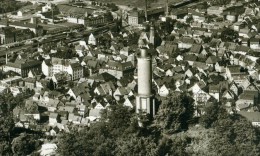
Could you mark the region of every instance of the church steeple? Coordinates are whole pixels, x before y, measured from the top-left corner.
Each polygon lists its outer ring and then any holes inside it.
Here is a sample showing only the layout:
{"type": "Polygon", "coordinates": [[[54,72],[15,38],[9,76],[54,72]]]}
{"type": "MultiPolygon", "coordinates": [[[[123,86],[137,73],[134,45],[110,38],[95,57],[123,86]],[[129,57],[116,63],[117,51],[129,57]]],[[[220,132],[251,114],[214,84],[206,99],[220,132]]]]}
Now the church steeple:
{"type": "Polygon", "coordinates": [[[153,24],[151,24],[150,27],[149,42],[154,45],[155,43],[155,32],[153,24]]]}

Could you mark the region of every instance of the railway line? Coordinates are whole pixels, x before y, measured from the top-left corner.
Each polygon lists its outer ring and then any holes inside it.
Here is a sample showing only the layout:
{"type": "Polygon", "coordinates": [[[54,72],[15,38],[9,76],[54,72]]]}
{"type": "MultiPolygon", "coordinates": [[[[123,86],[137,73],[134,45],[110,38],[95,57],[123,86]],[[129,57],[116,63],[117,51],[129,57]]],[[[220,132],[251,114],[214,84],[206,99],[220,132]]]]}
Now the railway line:
{"type": "Polygon", "coordinates": [[[107,30],[111,27],[115,26],[117,24],[114,22],[112,23],[110,23],[104,26],[99,27],[88,30],[81,31],[79,32],[75,32],[75,37],[68,37],[69,33],[73,33],[71,32],[67,32],[49,35],[46,35],[41,37],[37,37],[19,42],[15,43],[12,43],[1,45],[0,48],[2,48],[2,50],[0,50],[0,57],[2,57],[6,55],[7,54],[11,54],[16,53],[22,50],[24,50],[24,51],[29,48],[33,48],[34,47],[42,44],[46,44],[52,42],[58,42],[63,40],[64,41],[67,43],[75,42],[83,39],[92,33],[97,33],[105,31],[103,30],[107,30]],[[28,44],[24,44],[27,42],[28,42],[28,44]],[[37,42],[32,42],[35,41],[37,42]]]}

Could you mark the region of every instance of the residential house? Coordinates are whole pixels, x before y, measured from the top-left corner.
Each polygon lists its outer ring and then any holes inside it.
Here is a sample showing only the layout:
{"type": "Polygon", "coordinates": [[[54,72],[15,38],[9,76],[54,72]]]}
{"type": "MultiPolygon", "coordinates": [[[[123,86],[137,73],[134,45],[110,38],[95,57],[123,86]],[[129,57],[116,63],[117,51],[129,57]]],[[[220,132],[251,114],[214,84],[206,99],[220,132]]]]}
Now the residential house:
{"type": "Polygon", "coordinates": [[[170,13],[170,17],[173,19],[175,19],[181,21],[183,19],[184,19],[185,16],[188,15],[188,10],[186,9],[172,9],[170,13]]]}
{"type": "Polygon", "coordinates": [[[36,89],[36,79],[32,78],[25,78],[24,81],[24,87],[29,89],[32,90],[36,89]]]}
{"type": "Polygon", "coordinates": [[[55,112],[57,109],[59,104],[61,103],[60,100],[56,99],[51,99],[47,102],[49,103],[46,103],[46,106],[49,112],[55,112]]]}
{"type": "Polygon", "coordinates": [[[97,45],[97,40],[95,36],[91,33],[88,39],[88,44],[91,45],[97,45]]]}
{"type": "Polygon", "coordinates": [[[118,87],[115,91],[113,95],[114,98],[118,101],[123,98],[124,98],[128,97],[129,91],[124,87],[118,87]]]}
{"type": "Polygon", "coordinates": [[[64,59],[56,58],[52,58],[48,60],[44,60],[41,65],[42,71],[45,76],[50,77],[60,72],[67,72],[70,76],[70,80],[77,80],[83,77],[83,68],[76,60],[64,59]]]}
{"type": "Polygon", "coordinates": [[[138,26],[144,22],[145,22],[145,14],[143,10],[140,10],[134,9],[130,11],[128,17],[128,24],[134,26],[138,26]]]}
{"type": "Polygon", "coordinates": [[[252,112],[240,111],[237,113],[241,115],[251,122],[253,126],[258,127],[260,127],[260,112],[252,112]]]}
{"type": "Polygon", "coordinates": [[[230,84],[230,85],[229,89],[237,96],[240,94],[239,87],[234,81],[230,84]]]}
{"type": "Polygon", "coordinates": [[[225,100],[230,101],[236,100],[236,96],[233,91],[229,90],[227,90],[223,92],[221,98],[221,99],[225,100]]]}
{"type": "Polygon", "coordinates": [[[241,72],[241,66],[237,65],[230,65],[226,67],[226,75],[229,80],[230,80],[234,79],[232,77],[232,75],[236,74],[240,74],[241,72]]]}
{"type": "Polygon", "coordinates": [[[188,49],[192,47],[192,45],[196,42],[191,38],[184,37],[180,39],[178,43],[178,48],[183,49],[188,49]]]}
{"type": "Polygon", "coordinates": [[[259,92],[257,91],[244,91],[239,97],[239,98],[236,102],[236,110],[239,111],[254,111],[256,104],[258,104],[259,98],[259,92]]]}
{"type": "Polygon", "coordinates": [[[202,45],[198,44],[193,44],[191,48],[190,49],[189,53],[194,54],[197,56],[200,54],[203,49],[202,45]]]}
{"type": "Polygon", "coordinates": [[[220,99],[221,90],[220,85],[216,84],[218,85],[214,85],[212,84],[210,85],[209,86],[209,95],[210,95],[216,99],[218,102],[220,99]]]}
{"type": "Polygon", "coordinates": [[[100,73],[104,73],[106,72],[114,76],[118,79],[120,79],[125,76],[126,76],[130,75],[129,76],[133,75],[134,69],[135,69],[132,63],[130,62],[121,62],[123,63],[113,61],[109,61],[109,62],[99,69],[99,73],[102,74],[100,73]]]}
{"type": "Polygon", "coordinates": [[[164,84],[163,85],[159,87],[158,94],[162,97],[167,97],[169,94],[171,90],[168,86],[169,85],[164,84]]]}
{"type": "Polygon", "coordinates": [[[206,65],[210,66],[211,67],[215,67],[215,65],[218,61],[218,58],[217,57],[213,55],[214,56],[209,56],[206,61],[206,65]]]}
{"type": "Polygon", "coordinates": [[[202,103],[203,103],[203,104],[207,102],[210,97],[210,95],[203,90],[202,89],[198,83],[196,83],[189,89],[187,89],[193,93],[193,98],[197,104],[202,103]]]}
{"type": "Polygon", "coordinates": [[[251,49],[256,50],[260,50],[260,48],[259,39],[255,38],[251,38],[249,42],[249,45],[251,49]]]}
{"type": "Polygon", "coordinates": [[[215,68],[216,72],[224,73],[226,68],[226,64],[225,61],[218,61],[217,63],[216,61],[215,68]]]}
{"type": "Polygon", "coordinates": [[[136,100],[134,96],[130,96],[132,97],[127,97],[124,102],[123,105],[127,107],[133,108],[135,105],[135,100],[136,100]]]}
{"type": "Polygon", "coordinates": [[[239,33],[238,31],[239,37],[247,38],[250,38],[249,34],[250,36],[250,29],[247,27],[239,29],[239,33]]]}
{"type": "Polygon", "coordinates": [[[197,10],[188,9],[189,14],[190,14],[195,22],[197,22],[201,23],[205,21],[205,14],[204,14],[200,12],[195,11],[197,10]]]}
{"type": "Polygon", "coordinates": [[[59,124],[59,117],[58,113],[52,113],[54,112],[50,113],[49,118],[49,125],[51,126],[55,126],[58,122],[59,124]]]}
{"type": "Polygon", "coordinates": [[[212,6],[210,7],[208,7],[207,10],[207,14],[210,15],[214,15],[221,16],[221,15],[225,9],[224,7],[212,6]]]}
{"type": "Polygon", "coordinates": [[[3,68],[4,71],[6,72],[11,71],[15,72],[19,74],[23,77],[28,77],[29,70],[30,71],[35,71],[40,72],[41,70],[41,62],[36,60],[28,59],[29,60],[25,59],[20,59],[22,60],[17,59],[17,60],[14,61],[16,62],[7,62],[7,63],[3,68]]]}

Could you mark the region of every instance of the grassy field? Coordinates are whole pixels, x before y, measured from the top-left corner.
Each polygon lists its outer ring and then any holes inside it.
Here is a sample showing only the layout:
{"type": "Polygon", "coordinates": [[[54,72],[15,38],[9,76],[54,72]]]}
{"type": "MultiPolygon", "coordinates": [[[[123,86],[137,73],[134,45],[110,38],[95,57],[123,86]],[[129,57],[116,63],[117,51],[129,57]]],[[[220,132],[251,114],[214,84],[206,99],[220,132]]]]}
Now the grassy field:
{"type": "MultiPolygon", "coordinates": [[[[131,7],[133,7],[144,8],[145,4],[145,0],[94,0],[98,2],[110,3],[114,3],[118,5],[125,5],[131,7]]],[[[147,0],[148,2],[148,6],[150,6],[152,8],[161,7],[165,6],[167,0],[147,0]]],[[[169,4],[170,4],[182,1],[183,0],[168,0],[169,4]]]]}

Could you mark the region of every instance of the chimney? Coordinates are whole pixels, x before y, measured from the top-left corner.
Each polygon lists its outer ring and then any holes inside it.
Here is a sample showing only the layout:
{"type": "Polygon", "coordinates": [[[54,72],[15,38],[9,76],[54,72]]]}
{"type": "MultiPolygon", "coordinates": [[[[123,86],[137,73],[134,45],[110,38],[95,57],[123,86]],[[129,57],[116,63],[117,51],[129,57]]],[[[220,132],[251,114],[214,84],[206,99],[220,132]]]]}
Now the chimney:
{"type": "Polygon", "coordinates": [[[166,11],[165,9],[165,15],[168,16],[169,15],[169,11],[168,0],[166,0],[166,9],[165,7],[166,11]]]}
{"type": "Polygon", "coordinates": [[[145,20],[148,21],[147,8],[148,7],[147,4],[147,0],[145,0],[145,20]]]}
{"type": "Polygon", "coordinates": [[[6,52],[6,65],[8,62],[8,56],[6,52]]]}

